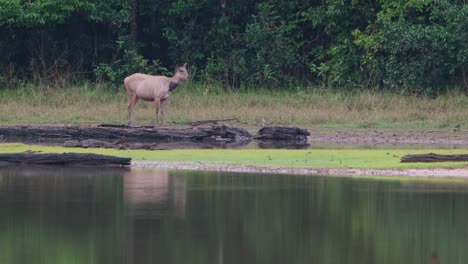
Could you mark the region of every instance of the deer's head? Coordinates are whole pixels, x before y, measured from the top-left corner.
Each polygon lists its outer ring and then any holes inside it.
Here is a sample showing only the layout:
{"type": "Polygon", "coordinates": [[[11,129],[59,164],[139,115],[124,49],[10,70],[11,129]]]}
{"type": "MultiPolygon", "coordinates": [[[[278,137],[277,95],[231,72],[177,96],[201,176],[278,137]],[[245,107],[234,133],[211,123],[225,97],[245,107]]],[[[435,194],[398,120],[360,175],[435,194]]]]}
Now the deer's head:
{"type": "Polygon", "coordinates": [[[186,62],[183,66],[179,67],[177,67],[175,75],[177,75],[181,80],[185,80],[189,79],[189,75],[187,69],[187,64],[186,62]]]}

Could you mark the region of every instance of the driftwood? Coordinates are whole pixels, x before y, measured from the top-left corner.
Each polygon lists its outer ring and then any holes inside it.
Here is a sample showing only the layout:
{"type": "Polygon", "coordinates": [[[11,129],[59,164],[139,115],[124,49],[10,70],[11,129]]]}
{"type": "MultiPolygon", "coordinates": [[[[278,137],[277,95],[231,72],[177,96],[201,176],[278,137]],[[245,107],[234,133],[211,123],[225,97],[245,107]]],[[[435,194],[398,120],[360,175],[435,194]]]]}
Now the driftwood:
{"type": "Polygon", "coordinates": [[[23,152],[25,153],[5,154],[0,154],[0,166],[21,165],[47,165],[70,166],[123,166],[130,165],[131,159],[111,156],[86,153],[68,153],[58,154],[52,153],[44,154],[40,154],[32,152],[23,152]]]}
{"type": "Polygon", "coordinates": [[[254,139],[264,141],[281,141],[288,142],[293,145],[307,145],[307,137],[311,134],[305,129],[294,127],[282,127],[274,126],[272,127],[264,127],[259,130],[258,135],[254,137],[254,139]]]}
{"type": "Polygon", "coordinates": [[[464,162],[468,161],[468,154],[464,154],[444,155],[432,153],[427,153],[429,154],[422,154],[406,155],[401,158],[401,162],[403,163],[408,162],[464,162]]]}

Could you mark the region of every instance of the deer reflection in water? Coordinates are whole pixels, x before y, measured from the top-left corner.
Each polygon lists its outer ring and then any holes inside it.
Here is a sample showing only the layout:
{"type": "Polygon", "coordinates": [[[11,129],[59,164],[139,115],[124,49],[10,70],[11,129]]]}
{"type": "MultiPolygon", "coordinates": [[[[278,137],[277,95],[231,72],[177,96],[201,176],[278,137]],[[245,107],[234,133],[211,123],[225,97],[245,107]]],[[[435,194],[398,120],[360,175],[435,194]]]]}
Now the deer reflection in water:
{"type": "Polygon", "coordinates": [[[439,264],[439,260],[438,256],[436,252],[433,252],[430,258],[430,262],[428,263],[433,264],[439,264]]]}
{"type": "Polygon", "coordinates": [[[167,170],[146,170],[140,169],[138,170],[132,170],[124,174],[124,189],[125,199],[130,209],[129,213],[135,217],[156,217],[168,214],[172,210],[177,217],[185,217],[186,197],[186,184],[185,177],[170,176],[167,170]]]}

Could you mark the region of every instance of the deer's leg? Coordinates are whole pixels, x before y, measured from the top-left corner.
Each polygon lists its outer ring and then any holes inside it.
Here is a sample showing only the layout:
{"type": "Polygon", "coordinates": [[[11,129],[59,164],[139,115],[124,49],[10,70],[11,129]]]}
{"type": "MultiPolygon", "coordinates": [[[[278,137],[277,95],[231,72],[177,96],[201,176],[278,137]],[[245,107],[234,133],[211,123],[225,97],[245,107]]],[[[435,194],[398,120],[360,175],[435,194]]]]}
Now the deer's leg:
{"type": "Polygon", "coordinates": [[[155,128],[158,123],[159,125],[159,113],[160,111],[161,103],[159,98],[155,98],[154,101],[155,106],[156,110],[155,111],[156,115],[155,126],[155,128]]]}
{"type": "Polygon", "coordinates": [[[161,117],[161,125],[164,125],[164,121],[165,109],[165,102],[166,100],[164,99],[160,101],[160,105],[161,117]]]}
{"type": "Polygon", "coordinates": [[[138,102],[138,98],[136,95],[136,94],[128,98],[130,99],[128,106],[128,125],[133,125],[133,109],[137,102],[138,102]]]}

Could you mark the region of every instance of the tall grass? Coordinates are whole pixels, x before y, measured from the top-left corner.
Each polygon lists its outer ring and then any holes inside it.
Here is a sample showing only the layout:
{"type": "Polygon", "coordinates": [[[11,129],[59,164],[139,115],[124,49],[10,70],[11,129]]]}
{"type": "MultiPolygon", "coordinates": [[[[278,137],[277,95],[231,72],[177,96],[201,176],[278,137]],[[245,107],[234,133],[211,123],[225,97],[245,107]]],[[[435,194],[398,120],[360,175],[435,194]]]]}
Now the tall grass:
{"type": "MultiPolygon", "coordinates": [[[[423,128],[468,127],[468,96],[462,92],[450,92],[435,98],[420,96],[405,96],[387,92],[365,90],[361,91],[346,92],[320,88],[299,89],[294,91],[271,91],[264,89],[248,89],[238,92],[227,91],[217,86],[207,86],[195,83],[183,84],[171,96],[167,107],[166,118],[167,125],[178,124],[195,120],[237,118],[240,125],[296,125],[308,127],[329,127],[333,126],[352,127],[398,127],[423,128]]],[[[0,89],[0,124],[38,123],[127,123],[127,97],[122,87],[115,87],[87,83],[78,86],[71,86],[64,89],[54,89],[47,87],[34,87],[29,84],[13,90],[0,89]]],[[[154,122],[155,109],[152,103],[140,101],[135,108],[135,124],[148,125],[154,122]]]]}

